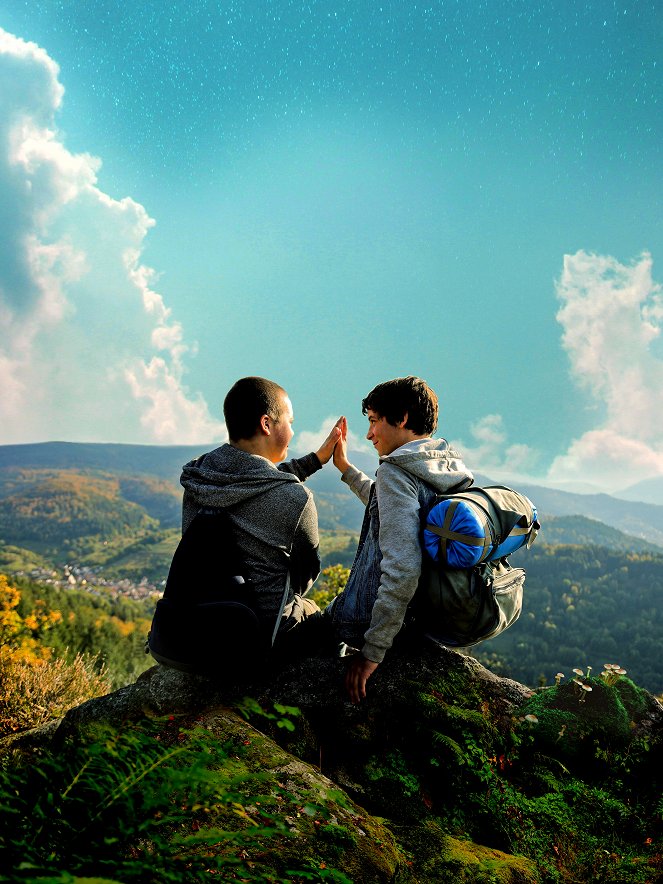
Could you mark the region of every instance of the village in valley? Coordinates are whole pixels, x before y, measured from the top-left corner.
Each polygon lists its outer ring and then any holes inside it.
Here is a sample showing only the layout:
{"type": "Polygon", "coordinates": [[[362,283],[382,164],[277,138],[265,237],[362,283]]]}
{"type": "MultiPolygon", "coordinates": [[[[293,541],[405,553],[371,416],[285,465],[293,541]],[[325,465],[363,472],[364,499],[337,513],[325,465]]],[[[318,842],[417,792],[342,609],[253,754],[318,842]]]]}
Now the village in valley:
{"type": "Polygon", "coordinates": [[[162,594],[165,584],[165,578],[158,586],[143,577],[137,583],[127,578],[115,578],[103,576],[101,567],[67,563],[60,570],[48,568],[34,568],[27,572],[17,572],[15,576],[24,576],[35,582],[61,589],[75,589],[93,594],[104,593],[114,598],[123,597],[138,601],[144,601],[152,598],[156,599],[162,594]]]}

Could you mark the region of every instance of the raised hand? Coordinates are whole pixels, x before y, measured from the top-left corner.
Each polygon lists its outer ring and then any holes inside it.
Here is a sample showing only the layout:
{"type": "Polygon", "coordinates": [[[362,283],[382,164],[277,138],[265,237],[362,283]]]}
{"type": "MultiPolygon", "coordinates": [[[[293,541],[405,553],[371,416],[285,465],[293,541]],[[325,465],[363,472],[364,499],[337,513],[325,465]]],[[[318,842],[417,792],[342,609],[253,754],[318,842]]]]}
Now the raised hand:
{"type": "Polygon", "coordinates": [[[347,457],[347,434],[348,430],[346,417],[342,417],[337,424],[341,431],[340,436],[333,450],[333,463],[341,473],[345,472],[351,464],[347,457]]]}
{"type": "Polygon", "coordinates": [[[340,417],[331,430],[328,436],[321,446],[316,452],[317,457],[324,466],[331,458],[337,444],[342,437],[343,433],[342,425],[345,425],[347,434],[347,423],[345,417],[340,417]]]}

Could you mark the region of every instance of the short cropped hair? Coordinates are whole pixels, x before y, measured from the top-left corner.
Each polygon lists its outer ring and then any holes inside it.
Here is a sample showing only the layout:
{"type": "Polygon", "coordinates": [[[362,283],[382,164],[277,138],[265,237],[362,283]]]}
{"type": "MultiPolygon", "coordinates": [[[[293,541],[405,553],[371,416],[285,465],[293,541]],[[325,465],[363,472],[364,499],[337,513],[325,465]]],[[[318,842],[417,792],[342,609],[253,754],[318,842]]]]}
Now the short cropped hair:
{"type": "Polygon", "coordinates": [[[258,430],[262,415],[268,415],[273,421],[279,421],[283,410],[282,394],[287,395],[285,390],[273,381],[260,377],[251,376],[238,380],[226,395],[223,407],[225,420],[230,441],[235,441],[252,438],[258,430]]]}
{"type": "Polygon", "coordinates": [[[437,427],[438,417],[438,397],[422,378],[411,376],[380,383],[362,400],[362,413],[366,414],[369,409],[385,419],[390,424],[395,426],[407,416],[407,421],[404,426],[418,435],[431,435],[437,427]]]}

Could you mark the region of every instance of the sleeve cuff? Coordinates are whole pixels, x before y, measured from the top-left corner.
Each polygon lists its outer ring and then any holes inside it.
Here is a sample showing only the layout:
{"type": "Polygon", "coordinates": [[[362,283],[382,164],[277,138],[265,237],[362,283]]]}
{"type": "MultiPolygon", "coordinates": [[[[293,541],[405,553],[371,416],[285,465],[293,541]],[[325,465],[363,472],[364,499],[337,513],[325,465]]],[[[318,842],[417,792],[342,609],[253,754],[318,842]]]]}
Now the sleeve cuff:
{"type": "Polygon", "coordinates": [[[370,643],[365,643],[361,652],[364,657],[369,660],[378,664],[383,662],[387,650],[370,643]]]}
{"type": "Polygon", "coordinates": [[[351,464],[341,475],[341,480],[346,484],[352,488],[353,484],[361,480],[364,474],[357,468],[351,464]]]}

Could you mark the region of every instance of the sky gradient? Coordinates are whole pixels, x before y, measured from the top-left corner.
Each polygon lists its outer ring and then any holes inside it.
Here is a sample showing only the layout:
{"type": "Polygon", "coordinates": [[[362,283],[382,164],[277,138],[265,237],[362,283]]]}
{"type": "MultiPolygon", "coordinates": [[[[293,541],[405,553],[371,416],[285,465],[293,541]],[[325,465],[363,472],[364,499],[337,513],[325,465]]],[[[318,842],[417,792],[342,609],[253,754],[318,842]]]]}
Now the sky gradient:
{"type": "Polygon", "coordinates": [[[663,298],[662,68],[663,6],[650,2],[373,2],[107,2],[100,0],[0,1],[0,444],[54,439],[208,444],[225,437],[220,408],[225,392],[238,376],[261,373],[283,383],[292,397],[301,448],[340,412],[362,436],[361,398],[380,380],[417,373],[437,389],[441,402],[440,433],[460,446],[470,466],[499,478],[526,476],[570,486],[617,490],[663,471],[663,298]]]}

